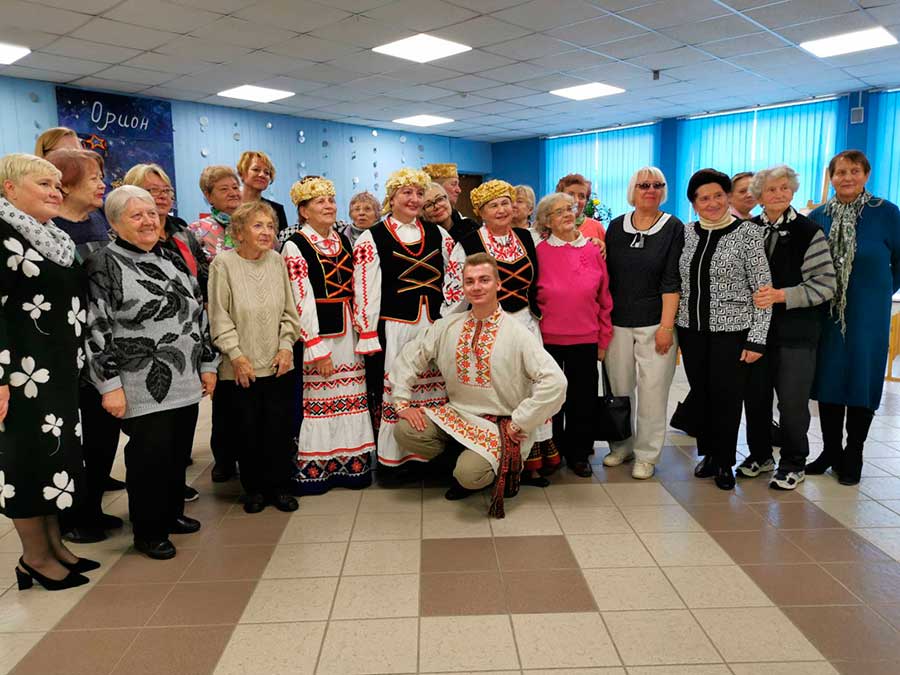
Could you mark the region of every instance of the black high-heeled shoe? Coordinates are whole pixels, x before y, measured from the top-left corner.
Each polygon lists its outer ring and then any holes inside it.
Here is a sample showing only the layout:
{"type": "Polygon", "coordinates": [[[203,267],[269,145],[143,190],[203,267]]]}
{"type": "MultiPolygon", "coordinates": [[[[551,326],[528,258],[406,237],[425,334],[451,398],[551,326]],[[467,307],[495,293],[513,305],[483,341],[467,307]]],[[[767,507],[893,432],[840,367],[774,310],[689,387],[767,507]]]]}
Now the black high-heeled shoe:
{"type": "Polygon", "coordinates": [[[18,587],[19,590],[29,589],[33,586],[33,582],[36,581],[48,591],[54,591],[63,590],[83,585],[89,582],[88,578],[78,573],[70,571],[68,575],[62,580],[57,580],[46,577],[29,566],[20,557],[19,564],[15,569],[18,587]],[[20,565],[25,571],[19,568],[20,565]]]}
{"type": "Polygon", "coordinates": [[[70,572],[81,573],[92,571],[100,568],[102,563],[86,558],[79,558],[77,562],[73,563],[69,563],[64,561],[60,561],[63,566],[67,568],[70,572]]]}

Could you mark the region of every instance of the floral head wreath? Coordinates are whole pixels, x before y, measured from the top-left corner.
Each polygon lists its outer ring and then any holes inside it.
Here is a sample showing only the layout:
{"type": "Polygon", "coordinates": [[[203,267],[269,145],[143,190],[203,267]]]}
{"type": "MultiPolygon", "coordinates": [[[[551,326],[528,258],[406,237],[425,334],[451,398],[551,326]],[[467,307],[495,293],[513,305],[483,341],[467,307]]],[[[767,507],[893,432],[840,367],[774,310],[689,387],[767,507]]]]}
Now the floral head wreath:
{"type": "Polygon", "coordinates": [[[421,170],[409,168],[401,168],[390,175],[385,184],[386,194],[382,204],[382,216],[390,212],[390,201],[394,194],[399,188],[412,185],[426,189],[431,182],[431,177],[425,172],[421,170]]]}
{"type": "Polygon", "coordinates": [[[302,203],[321,196],[329,196],[334,197],[336,193],[333,182],[327,179],[319,177],[308,177],[294,183],[290,191],[290,196],[293,203],[297,206],[302,203]]]}
{"type": "Polygon", "coordinates": [[[434,181],[458,177],[458,173],[457,164],[453,163],[432,163],[422,167],[422,170],[428,174],[434,181]]]}
{"type": "Polygon", "coordinates": [[[490,180],[473,189],[470,194],[470,200],[475,211],[478,213],[483,205],[497,198],[506,196],[515,202],[516,196],[514,187],[506,181],[498,180],[490,180]]]}

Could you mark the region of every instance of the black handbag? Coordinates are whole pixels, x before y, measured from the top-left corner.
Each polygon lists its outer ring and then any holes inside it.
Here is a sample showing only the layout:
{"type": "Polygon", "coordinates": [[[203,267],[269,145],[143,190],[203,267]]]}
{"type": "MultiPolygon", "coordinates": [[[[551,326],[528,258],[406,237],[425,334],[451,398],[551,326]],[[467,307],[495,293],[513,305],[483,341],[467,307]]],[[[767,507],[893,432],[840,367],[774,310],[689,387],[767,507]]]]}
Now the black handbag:
{"type": "Polygon", "coordinates": [[[624,441],[632,436],[631,422],[631,402],[629,396],[613,396],[605,364],[601,363],[602,385],[603,393],[597,397],[596,416],[594,439],[602,441],[624,441]]]}

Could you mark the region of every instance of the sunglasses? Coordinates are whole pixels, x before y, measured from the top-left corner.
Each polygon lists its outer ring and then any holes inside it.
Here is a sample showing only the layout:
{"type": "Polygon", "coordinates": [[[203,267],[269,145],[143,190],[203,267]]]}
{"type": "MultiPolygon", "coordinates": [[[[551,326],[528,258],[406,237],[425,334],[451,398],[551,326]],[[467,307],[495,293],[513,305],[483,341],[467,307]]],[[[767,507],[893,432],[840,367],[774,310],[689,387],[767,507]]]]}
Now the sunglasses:
{"type": "Polygon", "coordinates": [[[665,182],[655,182],[651,183],[647,182],[638,183],[634,186],[642,190],[649,190],[651,187],[655,189],[659,190],[667,186],[665,182]]]}

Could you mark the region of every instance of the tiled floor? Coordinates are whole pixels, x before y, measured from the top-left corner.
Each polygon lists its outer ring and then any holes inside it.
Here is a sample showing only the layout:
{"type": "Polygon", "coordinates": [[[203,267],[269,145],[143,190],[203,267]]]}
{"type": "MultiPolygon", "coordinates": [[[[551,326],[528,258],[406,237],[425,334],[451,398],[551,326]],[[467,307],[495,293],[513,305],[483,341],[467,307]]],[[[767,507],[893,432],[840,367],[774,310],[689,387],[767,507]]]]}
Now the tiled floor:
{"type": "MultiPolygon", "coordinates": [[[[87,587],[61,593],[18,592],[12,584],[19,543],[8,521],[0,522],[0,566],[5,564],[7,589],[0,597],[0,672],[31,674],[268,674],[463,673],[587,675],[804,675],[900,673],[900,389],[889,384],[868,445],[865,479],[856,487],[839,486],[832,476],[810,477],[796,493],[773,493],[762,480],[742,482],[732,494],[693,478],[693,440],[673,431],[654,481],[632,482],[628,466],[604,470],[598,447],[594,479],[578,479],[563,469],[546,490],[528,487],[508,503],[505,520],[488,520],[485,494],[450,504],[439,487],[375,488],[302,499],[300,511],[289,515],[272,510],[248,517],[237,503],[238,485],[210,483],[207,414],[202,415],[190,478],[203,496],[187,510],[204,523],[200,534],[176,537],[178,557],[162,563],[129,552],[129,532],[77,551],[105,562],[87,587]]],[[[125,516],[124,495],[111,493],[106,510],[125,516]]],[[[672,404],[685,392],[681,378],[673,385],[672,404]]],[[[810,434],[816,454],[821,446],[815,419],[810,434]]]]}

